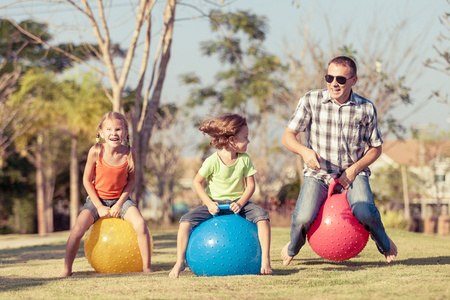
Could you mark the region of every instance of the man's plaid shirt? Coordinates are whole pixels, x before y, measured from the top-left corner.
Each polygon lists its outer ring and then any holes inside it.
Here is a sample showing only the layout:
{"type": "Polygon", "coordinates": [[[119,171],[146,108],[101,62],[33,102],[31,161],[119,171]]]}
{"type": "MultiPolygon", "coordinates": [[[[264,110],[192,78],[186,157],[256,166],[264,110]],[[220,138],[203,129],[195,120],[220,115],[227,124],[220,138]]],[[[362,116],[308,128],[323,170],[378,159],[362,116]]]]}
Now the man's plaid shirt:
{"type": "MultiPolygon", "coordinates": [[[[349,101],[339,106],[331,97],[327,89],[310,91],[300,99],[295,112],[289,121],[287,127],[298,132],[305,132],[306,140],[306,146],[316,151],[322,159],[321,170],[315,171],[305,166],[304,171],[304,176],[312,176],[328,183],[333,179],[339,178],[342,172],[360,159],[364,154],[367,147],[379,147],[383,142],[378,124],[375,106],[371,101],[352,92],[349,101]]],[[[370,176],[370,169],[366,168],[358,174],[361,175],[370,176]]]]}

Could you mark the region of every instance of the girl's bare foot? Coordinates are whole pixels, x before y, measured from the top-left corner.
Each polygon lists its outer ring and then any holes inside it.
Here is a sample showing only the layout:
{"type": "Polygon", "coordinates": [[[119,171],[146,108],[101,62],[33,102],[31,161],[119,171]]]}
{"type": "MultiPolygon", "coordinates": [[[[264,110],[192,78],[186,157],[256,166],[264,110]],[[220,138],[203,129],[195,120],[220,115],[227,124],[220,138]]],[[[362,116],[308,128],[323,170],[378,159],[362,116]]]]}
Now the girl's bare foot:
{"type": "Polygon", "coordinates": [[[64,278],[72,276],[73,273],[71,271],[67,270],[63,270],[59,275],[58,277],[60,278],[64,278]]]}
{"type": "Polygon", "coordinates": [[[395,260],[398,253],[397,247],[396,246],[393,241],[389,238],[390,244],[390,248],[389,252],[385,254],[386,259],[387,263],[390,263],[394,261],[395,260]]]}
{"type": "Polygon", "coordinates": [[[183,262],[181,263],[176,263],[173,268],[169,274],[169,277],[172,278],[178,278],[180,273],[185,269],[185,263],[183,262]]]}
{"type": "Polygon", "coordinates": [[[290,244],[290,242],[288,242],[283,248],[281,252],[282,262],[283,260],[283,265],[288,266],[291,262],[293,259],[293,257],[288,255],[288,247],[290,244]]]}
{"type": "Polygon", "coordinates": [[[143,268],[143,273],[149,273],[153,272],[151,268],[143,268]]]}

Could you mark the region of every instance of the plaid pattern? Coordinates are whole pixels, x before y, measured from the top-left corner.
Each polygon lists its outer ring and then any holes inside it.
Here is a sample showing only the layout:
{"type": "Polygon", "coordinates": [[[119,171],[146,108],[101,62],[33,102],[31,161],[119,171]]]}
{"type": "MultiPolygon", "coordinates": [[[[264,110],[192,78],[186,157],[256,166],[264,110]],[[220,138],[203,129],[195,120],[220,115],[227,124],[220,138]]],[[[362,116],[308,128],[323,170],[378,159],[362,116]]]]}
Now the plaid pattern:
{"type": "MultiPolygon", "coordinates": [[[[298,132],[305,132],[306,138],[306,146],[316,151],[322,159],[320,171],[314,171],[305,165],[304,176],[312,176],[323,181],[328,182],[339,177],[342,172],[360,159],[365,154],[366,146],[375,147],[380,146],[383,142],[378,124],[375,106],[371,101],[352,92],[349,100],[341,106],[331,99],[327,89],[310,91],[301,98],[295,111],[288,123],[287,127],[298,132]]],[[[366,168],[358,174],[370,177],[370,169],[366,168]]]]}

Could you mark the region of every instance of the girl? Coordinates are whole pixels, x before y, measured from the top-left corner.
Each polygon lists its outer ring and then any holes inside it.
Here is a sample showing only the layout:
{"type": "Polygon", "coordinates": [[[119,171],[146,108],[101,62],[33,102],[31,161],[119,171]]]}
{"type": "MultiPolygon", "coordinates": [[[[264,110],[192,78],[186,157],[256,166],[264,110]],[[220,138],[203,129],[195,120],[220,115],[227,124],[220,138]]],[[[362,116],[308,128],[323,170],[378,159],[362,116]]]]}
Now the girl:
{"type": "Polygon", "coordinates": [[[177,238],[177,260],[168,277],[177,278],[185,268],[185,257],[191,229],[197,226],[219,212],[218,204],[225,204],[230,203],[230,210],[241,215],[248,220],[257,224],[259,240],[261,245],[262,254],[260,274],[272,274],[270,262],[270,225],[268,212],[249,201],[255,190],[255,182],[254,178],[255,170],[246,151],[249,143],[248,136],[248,127],[245,118],[235,114],[227,114],[215,119],[209,119],[202,122],[199,129],[211,137],[211,146],[219,150],[206,159],[193,180],[193,187],[204,204],[183,216],[180,220],[180,225],[177,238]],[[202,184],[208,178],[208,184],[206,191],[202,184]]]}
{"type": "Polygon", "coordinates": [[[80,245],[81,239],[92,224],[102,217],[120,217],[131,224],[137,234],[139,247],[143,263],[143,272],[152,272],[151,265],[150,237],[146,223],[136,206],[129,197],[135,183],[135,151],[129,144],[128,123],[122,114],[114,112],[108,112],[102,119],[98,127],[97,142],[89,151],[83,177],[83,184],[88,194],[87,200],[78,217],[68,239],[63,270],[59,277],[67,277],[72,275],[72,266],[80,245]],[[100,144],[100,136],[105,142],[100,144]]]}

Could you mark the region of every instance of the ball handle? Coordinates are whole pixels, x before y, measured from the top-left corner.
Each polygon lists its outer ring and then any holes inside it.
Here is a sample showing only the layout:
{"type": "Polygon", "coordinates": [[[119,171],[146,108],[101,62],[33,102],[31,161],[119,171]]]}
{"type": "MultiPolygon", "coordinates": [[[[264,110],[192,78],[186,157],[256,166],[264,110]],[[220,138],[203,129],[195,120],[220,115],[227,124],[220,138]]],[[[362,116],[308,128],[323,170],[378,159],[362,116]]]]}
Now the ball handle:
{"type": "MultiPolygon", "coordinates": [[[[219,204],[218,207],[220,210],[230,210],[230,204],[219,204]]],[[[219,214],[216,214],[212,216],[216,217],[219,216],[217,215],[219,214]]],[[[236,212],[235,215],[237,215],[236,212]]]]}
{"type": "MultiPolygon", "coordinates": [[[[335,187],[338,183],[338,179],[336,179],[331,183],[330,184],[328,190],[328,197],[329,199],[332,195],[335,187]]],[[[346,197],[347,195],[348,189],[345,189],[343,193],[346,197]]]]}

